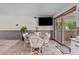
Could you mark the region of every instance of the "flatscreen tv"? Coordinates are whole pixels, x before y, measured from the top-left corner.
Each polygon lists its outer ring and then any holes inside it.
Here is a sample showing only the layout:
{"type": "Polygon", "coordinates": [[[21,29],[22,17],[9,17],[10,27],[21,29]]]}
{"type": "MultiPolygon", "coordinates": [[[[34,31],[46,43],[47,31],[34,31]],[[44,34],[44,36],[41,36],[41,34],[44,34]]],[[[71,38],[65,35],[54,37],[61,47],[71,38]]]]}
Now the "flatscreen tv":
{"type": "Polygon", "coordinates": [[[41,26],[52,26],[53,24],[53,22],[52,17],[39,17],[38,21],[38,25],[41,26]]]}

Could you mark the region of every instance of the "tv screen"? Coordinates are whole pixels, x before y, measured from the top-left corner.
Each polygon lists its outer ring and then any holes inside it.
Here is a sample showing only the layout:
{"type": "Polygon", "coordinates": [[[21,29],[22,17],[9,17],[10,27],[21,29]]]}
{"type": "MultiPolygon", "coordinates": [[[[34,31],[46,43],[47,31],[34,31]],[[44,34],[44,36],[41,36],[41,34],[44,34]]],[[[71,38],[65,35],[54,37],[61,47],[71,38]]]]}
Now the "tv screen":
{"type": "Polygon", "coordinates": [[[38,22],[40,27],[41,26],[52,26],[53,23],[52,18],[53,17],[39,17],[38,22]]]}

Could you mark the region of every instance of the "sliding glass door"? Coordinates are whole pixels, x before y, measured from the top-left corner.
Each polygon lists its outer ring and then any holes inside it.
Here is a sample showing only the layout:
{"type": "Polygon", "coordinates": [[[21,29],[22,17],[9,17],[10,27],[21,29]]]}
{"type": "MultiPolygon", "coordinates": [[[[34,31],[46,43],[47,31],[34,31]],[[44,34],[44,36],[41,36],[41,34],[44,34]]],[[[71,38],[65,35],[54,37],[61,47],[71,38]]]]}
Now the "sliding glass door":
{"type": "Polygon", "coordinates": [[[70,46],[71,42],[71,39],[69,38],[75,38],[77,34],[76,25],[76,11],[73,12],[68,14],[64,16],[63,15],[63,19],[64,23],[63,21],[64,29],[63,27],[64,33],[64,45],[69,46],[70,46]]]}
{"type": "Polygon", "coordinates": [[[70,38],[75,38],[77,35],[76,22],[76,11],[72,11],[74,12],[71,12],[65,15],[64,14],[61,16],[55,19],[55,40],[63,45],[70,46],[70,41],[71,43],[70,38]]]}
{"type": "Polygon", "coordinates": [[[60,43],[62,42],[62,29],[61,25],[62,27],[61,18],[62,17],[55,19],[55,40],[60,43]]]}

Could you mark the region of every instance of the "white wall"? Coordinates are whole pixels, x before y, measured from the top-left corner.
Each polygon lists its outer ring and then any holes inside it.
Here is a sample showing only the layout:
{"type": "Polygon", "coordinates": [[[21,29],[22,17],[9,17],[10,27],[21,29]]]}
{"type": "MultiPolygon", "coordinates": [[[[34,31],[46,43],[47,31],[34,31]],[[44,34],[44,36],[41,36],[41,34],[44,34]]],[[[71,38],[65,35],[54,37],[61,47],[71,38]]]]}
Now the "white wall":
{"type": "Polygon", "coordinates": [[[20,26],[27,26],[28,30],[36,30],[36,28],[37,26],[39,30],[52,30],[54,28],[51,26],[40,26],[39,28],[38,24],[38,20],[37,19],[33,19],[35,18],[31,16],[0,16],[0,30],[18,30],[22,27],[20,26]],[[19,24],[19,26],[16,26],[16,24],[19,24]]]}
{"type": "Polygon", "coordinates": [[[34,30],[35,28],[35,23],[34,25],[35,22],[33,18],[33,17],[20,16],[0,16],[0,30],[17,30],[22,26],[27,26],[29,30],[34,30]],[[16,24],[19,24],[19,26],[16,26],[16,24]]]}

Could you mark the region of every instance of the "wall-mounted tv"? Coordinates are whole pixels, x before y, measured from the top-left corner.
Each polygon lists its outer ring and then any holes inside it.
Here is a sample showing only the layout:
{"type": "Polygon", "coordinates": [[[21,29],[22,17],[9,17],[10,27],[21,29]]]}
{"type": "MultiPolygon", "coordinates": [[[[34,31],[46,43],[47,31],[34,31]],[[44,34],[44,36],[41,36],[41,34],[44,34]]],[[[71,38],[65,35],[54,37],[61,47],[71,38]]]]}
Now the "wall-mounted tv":
{"type": "Polygon", "coordinates": [[[38,25],[41,26],[52,26],[53,25],[53,21],[52,17],[39,17],[38,21],[38,25]]]}

